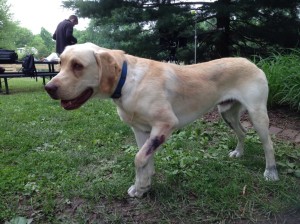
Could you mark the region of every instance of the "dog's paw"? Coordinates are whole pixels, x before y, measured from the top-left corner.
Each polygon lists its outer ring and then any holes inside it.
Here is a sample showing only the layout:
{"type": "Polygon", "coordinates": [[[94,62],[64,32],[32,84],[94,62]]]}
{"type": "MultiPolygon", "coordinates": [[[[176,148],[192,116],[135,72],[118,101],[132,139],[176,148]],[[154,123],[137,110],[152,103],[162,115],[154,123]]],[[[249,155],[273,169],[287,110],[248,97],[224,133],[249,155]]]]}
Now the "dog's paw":
{"type": "Polygon", "coordinates": [[[138,191],[135,186],[136,185],[132,185],[128,190],[128,194],[130,197],[134,197],[141,198],[146,191],[138,191]]]}
{"type": "Polygon", "coordinates": [[[229,155],[230,158],[236,157],[237,158],[242,156],[243,155],[243,151],[239,150],[236,149],[236,150],[230,152],[229,155]]]}
{"type": "Polygon", "coordinates": [[[267,168],[264,173],[264,176],[267,181],[275,181],[279,180],[278,173],[276,167],[272,168],[267,168]]]}

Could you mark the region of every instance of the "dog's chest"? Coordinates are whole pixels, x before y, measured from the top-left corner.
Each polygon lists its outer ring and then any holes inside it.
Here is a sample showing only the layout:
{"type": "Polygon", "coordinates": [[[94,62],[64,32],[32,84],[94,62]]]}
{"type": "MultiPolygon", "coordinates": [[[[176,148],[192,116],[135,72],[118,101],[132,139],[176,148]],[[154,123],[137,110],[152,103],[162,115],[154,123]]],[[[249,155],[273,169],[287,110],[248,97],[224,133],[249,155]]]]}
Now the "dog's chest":
{"type": "Polygon", "coordinates": [[[129,126],[140,129],[141,130],[147,132],[151,131],[151,127],[148,119],[140,113],[133,109],[131,110],[125,110],[122,107],[118,106],[117,109],[119,116],[123,122],[127,123],[129,126]]]}

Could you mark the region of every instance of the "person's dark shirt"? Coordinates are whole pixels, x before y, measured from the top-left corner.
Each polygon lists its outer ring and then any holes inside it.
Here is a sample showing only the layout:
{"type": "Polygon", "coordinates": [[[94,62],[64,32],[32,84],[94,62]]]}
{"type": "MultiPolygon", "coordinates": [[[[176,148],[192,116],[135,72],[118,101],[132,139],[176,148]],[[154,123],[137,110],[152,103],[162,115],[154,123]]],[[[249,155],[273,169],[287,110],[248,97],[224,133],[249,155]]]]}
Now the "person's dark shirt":
{"type": "Polygon", "coordinates": [[[73,36],[73,25],[71,21],[66,19],[66,20],[63,21],[59,23],[53,35],[53,39],[56,40],[56,52],[59,54],[61,54],[65,48],[66,46],[75,44],[77,43],[77,39],[73,36]]]}

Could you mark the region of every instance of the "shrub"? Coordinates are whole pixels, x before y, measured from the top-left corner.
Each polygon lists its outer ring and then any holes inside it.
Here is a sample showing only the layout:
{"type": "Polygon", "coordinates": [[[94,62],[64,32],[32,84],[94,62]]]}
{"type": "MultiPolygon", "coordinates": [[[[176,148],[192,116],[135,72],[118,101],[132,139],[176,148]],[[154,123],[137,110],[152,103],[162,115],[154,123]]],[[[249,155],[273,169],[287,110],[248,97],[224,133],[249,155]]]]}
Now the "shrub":
{"type": "Polygon", "coordinates": [[[283,105],[287,105],[296,110],[300,111],[300,51],[294,50],[291,53],[287,54],[274,53],[273,55],[265,59],[260,59],[257,63],[258,66],[263,69],[266,74],[269,84],[270,91],[269,94],[269,100],[268,102],[270,106],[283,105]]]}

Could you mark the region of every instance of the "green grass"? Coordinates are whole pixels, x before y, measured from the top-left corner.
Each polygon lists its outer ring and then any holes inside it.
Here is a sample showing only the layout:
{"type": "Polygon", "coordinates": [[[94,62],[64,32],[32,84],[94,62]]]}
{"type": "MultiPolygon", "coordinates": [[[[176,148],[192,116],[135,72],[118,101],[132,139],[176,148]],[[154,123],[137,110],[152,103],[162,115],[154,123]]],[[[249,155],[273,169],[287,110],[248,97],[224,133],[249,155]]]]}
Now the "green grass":
{"type": "Polygon", "coordinates": [[[300,111],[300,56],[300,51],[294,50],[291,54],[286,54],[274,53],[273,56],[263,59],[258,62],[258,66],[262,68],[265,72],[267,76],[269,83],[270,88],[269,99],[269,104],[273,106],[278,105],[289,105],[292,109],[300,111]]]}
{"type": "Polygon", "coordinates": [[[291,213],[300,208],[300,182],[296,175],[299,165],[299,147],[286,142],[274,141],[279,169],[280,182],[267,182],[263,180],[264,162],[263,151],[256,134],[250,131],[247,136],[245,157],[238,159],[230,159],[227,155],[235,146],[235,139],[229,128],[223,122],[207,123],[200,119],[182,130],[176,132],[156,155],[156,172],[150,192],[143,199],[130,199],[127,195],[127,189],[134,181],[134,156],[137,149],[131,129],[119,120],[114,104],[109,100],[103,101],[93,99],[76,111],[66,111],[61,108],[58,101],[51,100],[42,88],[42,83],[27,78],[9,80],[11,95],[0,95],[0,222],[22,220],[38,223],[218,223],[232,223],[241,221],[252,222],[271,219],[281,214],[291,213]]]}

